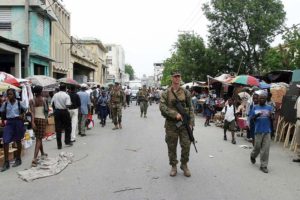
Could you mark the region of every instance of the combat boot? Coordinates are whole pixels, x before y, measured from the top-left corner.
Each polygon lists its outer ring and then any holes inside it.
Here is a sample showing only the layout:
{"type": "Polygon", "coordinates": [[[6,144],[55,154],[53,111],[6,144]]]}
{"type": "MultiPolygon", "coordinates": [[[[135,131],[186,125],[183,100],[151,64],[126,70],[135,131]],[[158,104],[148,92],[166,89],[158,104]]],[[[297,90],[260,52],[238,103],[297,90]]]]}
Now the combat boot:
{"type": "Polygon", "coordinates": [[[173,165],[170,172],[170,176],[172,176],[173,177],[177,175],[177,166],[175,165],[173,165]]]}
{"type": "Polygon", "coordinates": [[[191,173],[187,166],[187,164],[181,164],[180,168],[183,170],[184,174],[184,176],[189,177],[191,176],[191,173]]]}

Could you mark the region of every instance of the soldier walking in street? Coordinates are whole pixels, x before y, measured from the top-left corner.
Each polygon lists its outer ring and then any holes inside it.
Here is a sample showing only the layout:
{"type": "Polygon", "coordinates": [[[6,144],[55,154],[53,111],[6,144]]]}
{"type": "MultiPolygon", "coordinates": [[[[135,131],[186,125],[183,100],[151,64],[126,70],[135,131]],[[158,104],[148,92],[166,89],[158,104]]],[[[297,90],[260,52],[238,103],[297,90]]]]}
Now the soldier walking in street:
{"type": "Polygon", "coordinates": [[[125,99],[125,94],[121,91],[120,86],[120,84],[116,82],[112,91],[111,90],[110,99],[110,110],[111,108],[113,122],[115,126],[113,129],[113,130],[122,129],[122,123],[121,125],[122,119],[122,107],[123,105],[125,109],[126,104],[125,99]]]}
{"type": "Polygon", "coordinates": [[[149,94],[147,90],[146,85],[144,85],[142,89],[142,90],[139,91],[137,95],[139,99],[140,103],[140,110],[141,112],[140,117],[143,117],[143,114],[145,119],[147,116],[147,112],[149,100],[149,94]]]}
{"type": "Polygon", "coordinates": [[[179,71],[173,71],[171,75],[172,85],[162,94],[160,104],[160,110],[162,115],[166,118],[165,123],[165,129],[166,133],[165,140],[167,144],[168,148],[169,163],[172,167],[171,166],[170,176],[176,176],[177,172],[177,162],[178,164],[177,155],[177,145],[179,140],[181,148],[181,164],[180,168],[183,170],[185,177],[190,177],[191,175],[190,171],[187,165],[189,158],[190,148],[191,142],[189,138],[187,129],[182,125],[183,117],[176,108],[175,104],[177,97],[182,105],[186,113],[190,116],[190,120],[188,122],[191,128],[195,127],[194,126],[194,116],[192,108],[191,98],[191,94],[186,90],[180,86],[181,79],[181,75],[179,71]]]}

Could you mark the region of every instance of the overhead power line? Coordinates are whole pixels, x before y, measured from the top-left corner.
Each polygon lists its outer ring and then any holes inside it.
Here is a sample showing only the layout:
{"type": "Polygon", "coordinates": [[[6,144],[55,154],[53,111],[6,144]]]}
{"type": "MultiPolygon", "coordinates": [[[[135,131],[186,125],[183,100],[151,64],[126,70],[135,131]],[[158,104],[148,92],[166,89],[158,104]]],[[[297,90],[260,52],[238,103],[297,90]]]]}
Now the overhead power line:
{"type": "Polygon", "coordinates": [[[200,13],[199,11],[201,11],[201,0],[198,1],[198,2],[191,13],[186,19],[184,22],[180,27],[183,28],[188,27],[186,26],[190,25],[191,21],[193,21],[195,17],[196,19],[199,13],[200,13]],[[200,7],[200,10],[199,9],[200,7]]]}

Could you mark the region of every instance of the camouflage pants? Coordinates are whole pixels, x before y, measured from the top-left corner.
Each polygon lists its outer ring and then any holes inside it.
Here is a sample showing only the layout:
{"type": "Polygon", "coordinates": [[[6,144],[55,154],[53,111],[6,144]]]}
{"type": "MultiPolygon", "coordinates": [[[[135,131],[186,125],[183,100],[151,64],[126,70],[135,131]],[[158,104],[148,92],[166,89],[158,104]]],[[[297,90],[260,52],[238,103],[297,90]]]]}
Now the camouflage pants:
{"type": "Polygon", "coordinates": [[[177,148],[178,140],[179,140],[181,148],[181,160],[180,160],[182,164],[186,164],[189,160],[189,156],[191,143],[189,139],[187,130],[182,126],[179,128],[178,129],[174,123],[174,126],[167,126],[166,129],[166,133],[165,140],[167,144],[168,148],[169,164],[172,165],[172,166],[177,164],[178,163],[177,156],[177,148]]]}
{"type": "Polygon", "coordinates": [[[113,109],[111,110],[112,114],[112,118],[114,125],[116,125],[122,122],[122,107],[120,106],[114,106],[110,109],[113,109]]]}
{"type": "Polygon", "coordinates": [[[142,114],[146,115],[147,113],[148,106],[148,102],[146,101],[141,101],[140,104],[140,108],[141,114],[142,114]]]}

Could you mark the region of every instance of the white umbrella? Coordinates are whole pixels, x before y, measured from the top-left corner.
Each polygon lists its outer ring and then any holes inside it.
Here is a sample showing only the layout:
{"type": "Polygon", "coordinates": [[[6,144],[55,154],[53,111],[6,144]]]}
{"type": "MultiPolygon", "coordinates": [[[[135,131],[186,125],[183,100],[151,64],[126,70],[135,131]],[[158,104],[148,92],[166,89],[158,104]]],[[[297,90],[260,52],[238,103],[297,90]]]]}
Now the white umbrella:
{"type": "Polygon", "coordinates": [[[59,84],[56,79],[53,78],[48,76],[40,75],[35,75],[33,76],[25,78],[30,81],[32,84],[33,85],[38,85],[43,87],[44,89],[44,91],[54,91],[56,87],[58,87],[59,84]]]}
{"type": "Polygon", "coordinates": [[[188,82],[190,83],[186,83],[181,86],[184,87],[184,88],[188,86],[190,87],[190,88],[194,86],[198,86],[200,85],[195,82],[188,82]]]}

